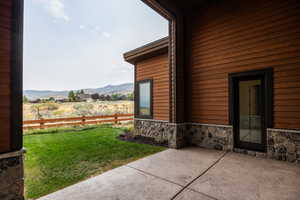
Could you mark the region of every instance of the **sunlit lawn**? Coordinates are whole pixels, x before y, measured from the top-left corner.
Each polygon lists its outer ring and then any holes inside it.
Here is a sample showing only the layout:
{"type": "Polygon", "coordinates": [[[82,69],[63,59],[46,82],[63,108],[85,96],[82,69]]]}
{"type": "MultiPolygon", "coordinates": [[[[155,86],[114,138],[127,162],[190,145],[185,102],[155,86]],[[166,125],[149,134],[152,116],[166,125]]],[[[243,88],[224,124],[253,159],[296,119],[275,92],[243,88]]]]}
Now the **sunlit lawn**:
{"type": "Polygon", "coordinates": [[[81,128],[73,129],[48,130],[32,133],[24,136],[24,145],[27,151],[25,159],[25,195],[27,199],[34,199],[53,192],[108,170],[157,152],[164,150],[166,148],[160,147],[121,141],[116,138],[123,130],[107,127],[91,127],[83,129],[81,128]]]}

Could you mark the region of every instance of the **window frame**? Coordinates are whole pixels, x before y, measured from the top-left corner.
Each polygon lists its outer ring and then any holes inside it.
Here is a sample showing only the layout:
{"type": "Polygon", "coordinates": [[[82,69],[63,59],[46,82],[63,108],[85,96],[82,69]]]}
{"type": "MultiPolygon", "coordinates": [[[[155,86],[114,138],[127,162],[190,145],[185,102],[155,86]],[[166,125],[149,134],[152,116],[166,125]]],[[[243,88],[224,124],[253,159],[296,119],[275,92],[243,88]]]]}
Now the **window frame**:
{"type": "Polygon", "coordinates": [[[135,118],[148,119],[153,119],[153,79],[146,79],[142,80],[136,81],[135,88],[135,118]],[[139,85],[144,83],[150,83],[150,114],[148,115],[141,115],[140,112],[140,89],[139,85]]]}

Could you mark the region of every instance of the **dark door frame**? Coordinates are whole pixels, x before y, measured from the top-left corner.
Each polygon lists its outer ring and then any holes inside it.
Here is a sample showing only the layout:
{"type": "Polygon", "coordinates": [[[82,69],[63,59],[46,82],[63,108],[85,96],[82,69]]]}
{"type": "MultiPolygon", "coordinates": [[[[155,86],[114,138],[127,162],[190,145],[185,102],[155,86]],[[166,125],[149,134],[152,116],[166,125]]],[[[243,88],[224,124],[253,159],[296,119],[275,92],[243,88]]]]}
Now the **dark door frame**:
{"type": "Polygon", "coordinates": [[[267,145],[266,128],[273,128],[273,69],[271,68],[266,68],[268,69],[249,71],[234,73],[229,74],[229,115],[230,123],[233,127],[234,139],[234,147],[241,148],[246,148],[250,150],[260,151],[265,152],[267,145]],[[238,84],[237,84],[240,80],[251,79],[255,79],[255,78],[259,79],[260,78],[263,80],[262,85],[263,92],[262,96],[263,100],[262,119],[262,135],[263,133],[262,141],[262,145],[247,144],[242,146],[239,142],[239,115],[238,84]]]}
{"type": "Polygon", "coordinates": [[[11,134],[10,143],[10,151],[17,151],[23,149],[23,38],[24,4],[24,0],[12,0],[12,7],[11,14],[12,12],[11,21],[11,54],[10,71],[10,86],[11,84],[10,91],[11,95],[10,96],[10,130],[11,134]]]}

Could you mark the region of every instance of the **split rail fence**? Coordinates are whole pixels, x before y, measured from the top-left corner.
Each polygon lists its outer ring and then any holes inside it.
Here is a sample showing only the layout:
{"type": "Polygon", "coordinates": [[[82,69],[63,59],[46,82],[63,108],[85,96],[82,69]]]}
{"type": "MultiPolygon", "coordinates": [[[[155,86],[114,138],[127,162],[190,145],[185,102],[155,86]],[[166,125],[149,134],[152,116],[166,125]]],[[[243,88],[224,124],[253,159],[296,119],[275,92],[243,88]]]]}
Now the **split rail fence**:
{"type": "Polygon", "coordinates": [[[78,126],[91,125],[107,123],[112,123],[117,124],[123,121],[131,121],[135,118],[133,118],[134,114],[113,114],[115,115],[97,116],[86,116],[78,117],[66,118],[46,119],[33,120],[23,121],[23,129],[40,129],[57,127],[72,126],[78,126]]]}

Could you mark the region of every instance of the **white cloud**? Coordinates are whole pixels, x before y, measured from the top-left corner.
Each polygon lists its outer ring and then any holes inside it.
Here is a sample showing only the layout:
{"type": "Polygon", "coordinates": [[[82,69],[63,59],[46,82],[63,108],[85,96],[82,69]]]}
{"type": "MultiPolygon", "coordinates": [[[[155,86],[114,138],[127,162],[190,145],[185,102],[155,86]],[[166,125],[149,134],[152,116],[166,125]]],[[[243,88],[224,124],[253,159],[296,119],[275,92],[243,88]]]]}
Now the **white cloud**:
{"type": "Polygon", "coordinates": [[[67,22],[70,21],[70,17],[66,14],[65,10],[65,6],[61,0],[39,0],[39,2],[44,3],[45,8],[49,14],[53,17],[57,19],[61,19],[67,22]]]}
{"type": "Polygon", "coordinates": [[[102,30],[101,29],[99,26],[95,26],[95,30],[98,31],[102,30]]]}
{"type": "Polygon", "coordinates": [[[112,37],[110,36],[112,35],[108,32],[104,31],[102,31],[100,26],[90,26],[90,29],[88,26],[87,29],[89,29],[91,33],[95,33],[95,34],[108,38],[112,37]]]}
{"type": "Polygon", "coordinates": [[[79,27],[80,29],[84,29],[87,28],[83,25],[80,25],[79,27]]]}
{"type": "Polygon", "coordinates": [[[108,38],[111,37],[111,34],[107,32],[102,32],[102,34],[103,36],[108,38]]]}

